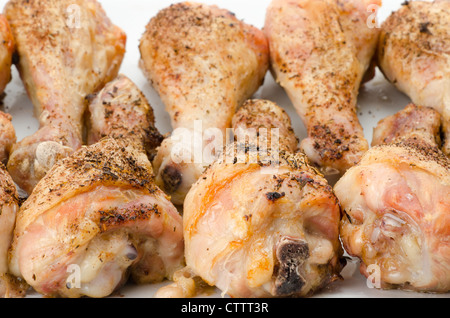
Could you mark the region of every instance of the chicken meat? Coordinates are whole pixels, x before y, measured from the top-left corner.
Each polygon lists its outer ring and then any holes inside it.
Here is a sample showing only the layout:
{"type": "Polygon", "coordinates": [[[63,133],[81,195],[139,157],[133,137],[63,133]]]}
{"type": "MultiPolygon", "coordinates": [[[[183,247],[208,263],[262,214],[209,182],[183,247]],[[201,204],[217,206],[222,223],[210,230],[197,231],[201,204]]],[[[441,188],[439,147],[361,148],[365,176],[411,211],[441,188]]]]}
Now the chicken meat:
{"type": "Polygon", "coordinates": [[[35,185],[56,162],[80,148],[83,142],[83,117],[86,107],[85,97],[99,89],[106,83],[116,77],[122,61],[125,50],[126,36],[122,30],[112,24],[99,3],[95,0],[11,0],[5,4],[4,12],[9,22],[15,39],[18,59],[17,66],[24,85],[33,104],[40,126],[39,130],[14,145],[7,167],[13,178],[20,188],[30,194],[35,185]]]}
{"type": "Polygon", "coordinates": [[[17,278],[10,274],[8,263],[8,253],[12,240],[17,211],[19,210],[19,196],[15,185],[5,166],[0,162],[0,298],[7,297],[21,297],[25,296],[26,284],[22,283],[17,278]]]}
{"type": "Polygon", "coordinates": [[[11,70],[12,60],[14,49],[14,40],[8,21],[4,15],[0,14],[0,98],[3,93],[6,86],[11,80],[11,70]]]}
{"type": "Polygon", "coordinates": [[[285,90],[306,127],[308,136],[302,141],[300,146],[312,163],[316,165],[326,175],[341,174],[358,162],[362,155],[369,147],[356,112],[358,92],[365,74],[373,64],[371,59],[375,53],[379,31],[369,23],[372,16],[371,6],[381,6],[381,0],[273,0],[267,10],[264,30],[269,41],[272,72],[276,80],[285,90]]]}
{"type": "MultiPolygon", "coordinates": [[[[22,283],[9,273],[8,260],[8,251],[11,244],[16,215],[19,208],[19,196],[15,185],[5,166],[7,162],[12,145],[16,142],[16,135],[12,120],[11,115],[0,111],[0,298],[7,297],[22,297],[25,295],[26,285],[22,283]]],[[[12,58],[14,50],[14,41],[9,24],[5,16],[0,14],[0,99],[6,86],[11,81],[11,72],[12,58]]]]}
{"type": "Polygon", "coordinates": [[[141,143],[145,149],[150,160],[155,156],[157,147],[161,144],[163,137],[155,126],[155,119],[153,111],[148,101],[143,93],[127,76],[120,74],[117,78],[106,84],[103,89],[89,98],[88,115],[87,143],[90,145],[97,142],[104,137],[123,138],[131,139],[135,142],[141,143]]]}
{"type": "Polygon", "coordinates": [[[289,116],[274,103],[263,100],[251,100],[244,104],[234,117],[234,128],[241,131],[236,141],[226,146],[223,152],[192,187],[185,200],[183,218],[186,266],[193,275],[200,276],[204,281],[232,297],[302,297],[311,295],[338,278],[343,264],[341,245],[339,239],[339,222],[341,215],[339,203],[326,179],[310,165],[306,156],[300,152],[289,152],[297,149],[297,138],[292,136],[289,116]],[[278,133],[265,135],[261,127],[268,127],[278,133]],[[243,134],[246,129],[257,132],[243,134]]]}
{"type": "Polygon", "coordinates": [[[391,82],[400,90],[410,97],[414,104],[435,108],[441,115],[445,140],[443,147],[444,153],[450,156],[450,0],[437,0],[435,1],[406,1],[398,11],[392,13],[382,25],[377,57],[379,66],[386,77],[391,82]]]}
{"type": "Polygon", "coordinates": [[[141,67],[160,97],[170,115],[173,131],[172,135],[164,140],[154,161],[157,184],[171,196],[174,203],[181,205],[192,184],[197,180],[206,166],[213,162],[217,150],[221,150],[227,139],[226,129],[231,127],[231,121],[236,109],[256,92],[262,83],[267,72],[269,63],[268,43],[262,31],[239,20],[229,11],[212,6],[188,2],[182,2],[161,10],[148,24],[140,43],[141,67]]]}
{"type": "Polygon", "coordinates": [[[6,165],[8,161],[11,150],[16,141],[16,132],[14,127],[12,123],[12,117],[10,114],[0,111],[0,162],[6,165]]]}
{"type": "MultiPolygon", "coordinates": [[[[11,81],[11,70],[14,48],[14,40],[8,21],[4,15],[0,14],[0,100],[6,86],[11,81]]],[[[12,124],[12,117],[8,114],[0,111],[0,162],[6,165],[9,157],[9,154],[13,145],[16,141],[16,135],[15,130],[12,124]]]]}
{"type": "Polygon", "coordinates": [[[77,297],[83,296],[98,297],[108,296],[127,281],[128,274],[138,284],[159,282],[166,278],[171,279],[175,272],[184,266],[184,246],[181,216],[166,194],[155,185],[152,167],[149,157],[162,139],[155,127],[153,110],[135,84],[124,75],[120,75],[96,94],[89,97],[88,136],[89,144],[57,163],[39,183],[19,211],[12,249],[11,268],[41,294],[52,296],[77,297]]]}
{"type": "Polygon", "coordinates": [[[107,297],[127,281],[128,275],[139,284],[158,282],[171,277],[174,272],[184,266],[182,221],[181,216],[167,196],[154,184],[151,165],[143,148],[127,139],[107,137],[90,146],[83,147],[71,155],[58,161],[37,185],[31,195],[19,209],[11,250],[10,269],[15,276],[22,278],[38,292],[47,296],[78,297],[107,297]]]}
{"type": "Polygon", "coordinates": [[[440,115],[435,109],[411,104],[398,113],[381,121],[375,130],[373,146],[363,157],[359,164],[351,168],[336,184],[334,189],[344,211],[340,227],[341,239],[346,250],[350,255],[361,259],[360,272],[374,283],[375,287],[386,289],[395,288],[426,292],[449,292],[450,286],[450,160],[439,148],[440,115]]]}

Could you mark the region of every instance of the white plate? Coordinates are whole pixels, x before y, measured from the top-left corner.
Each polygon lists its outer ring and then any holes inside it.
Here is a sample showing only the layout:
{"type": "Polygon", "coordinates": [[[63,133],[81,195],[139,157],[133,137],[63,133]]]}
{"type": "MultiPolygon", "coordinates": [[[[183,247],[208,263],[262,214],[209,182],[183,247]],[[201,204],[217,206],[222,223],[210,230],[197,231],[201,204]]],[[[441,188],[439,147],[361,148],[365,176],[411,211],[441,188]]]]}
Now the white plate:
{"type": "MultiPolygon", "coordinates": [[[[155,112],[157,128],[163,133],[171,132],[170,120],[159,97],[151,87],[138,66],[140,56],[138,48],[139,41],[149,20],[160,10],[175,2],[168,0],[100,0],[110,19],[127,33],[127,51],[120,71],[134,81],[147,97],[155,112]]],[[[379,120],[398,111],[406,106],[410,100],[385,80],[381,73],[377,70],[376,78],[364,85],[360,92],[358,113],[365,132],[366,138],[371,142],[373,129],[379,120]]],[[[344,281],[337,281],[313,297],[339,298],[394,297],[449,297],[448,294],[441,295],[399,291],[387,291],[370,288],[366,280],[359,272],[356,262],[351,262],[343,271],[344,281]]],[[[12,68],[13,79],[6,89],[6,96],[3,102],[5,111],[12,115],[18,141],[35,132],[38,128],[38,123],[33,114],[33,108],[25,91],[16,69],[12,68]]],[[[264,25],[265,12],[270,0],[198,0],[203,3],[216,5],[234,12],[238,18],[248,23],[260,28],[264,25]]],[[[283,90],[274,82],[272,76],[268,73],[264,84],[254,97],[272,100],[284,108],[290,116],[297,136],[302,140],[306,135],[306,131],[287,96],[283,90]]],[[[129,284],[120,291],[120,297],[147,298],[153,297],[158,288],[168,283],[139,286],[129,284]]],[[[383,21],[391,12],[399,8],[403,0],[385,0],[383,6],[379,11],[379,22],[383,21]]],[[[208,296],[209,297],[221,297],[220,291],[208,296]]],[[[27,297],[41,297],[32,292],[27,297]]],[[[1,0],[1,9],[6,1],[1,0]]]]}

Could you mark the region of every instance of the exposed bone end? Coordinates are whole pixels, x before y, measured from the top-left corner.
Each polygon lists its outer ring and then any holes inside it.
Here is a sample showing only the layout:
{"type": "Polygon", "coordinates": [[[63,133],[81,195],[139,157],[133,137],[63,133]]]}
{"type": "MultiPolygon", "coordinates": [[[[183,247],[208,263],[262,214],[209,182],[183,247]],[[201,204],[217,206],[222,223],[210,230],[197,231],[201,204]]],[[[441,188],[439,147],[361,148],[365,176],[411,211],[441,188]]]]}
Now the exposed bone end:
{"type": "Polygon", "coordinates": [[[161,178],[163,182],[164,186],[164,188],[167,192],[172,193],[177,191],[182,183],[182,175],[178,168],[177,167],[172,165],[167,165],[161,172],[161,178]]]}
{"type": "Polygon", "coordinates": [[[34,171],[35,175],[42,178],[53,166],[57,161],[70,155],[73,151],[73,149],[65,146],[60,143],[52,141],[44,141],[46,142],[39,143],[36,148],[35,154],[34,167],[34,171]]]}
{"type": "Polygon", "coordinates": [[[204,170],[203,166],[192,163],[188,163],[176,164],[172,162],[168,162],[159,168],[155,181],[156,185],[162,189],[166,194],[170,196],[173,204],[178,205],[182,205],[187,194],[192,186],[200,177],[204,170]]]}
{"type": "Polygon", "coordinates": [[[77,128],[67,122],[65,125],[55,126],[44,126],[35,133],[26,137],[19,142],[14,144],[7,164],[7,168],[14,181],[20,189],[30,194],[38,182],[57,161],[81,147],[81,136],[78,132],[77,128]]]}
{"type": "Polygon", "coordinates": [[[198,180],[205,169],[205,165],[202,163],[196,163],[194,160],[193,152],[189,145],[177,140],[177,139],[172,136],[172,137],[165,139],[158,149],[157,154],[152,163],[155,171],[155,184],[171,197],[171,201],[176,205],[182,205],[187,194],[194,183],[198,180]]]}
{"type": "Polygon", "coordinates": [[[7,165],[8,171],[21,189],[30,194],[39,181],[58,160],[65,157],[74,151],[69,147],[64,146],[60,143],[52,141],[44,141],[46,142],[36,143],[28,145],[24,145],[20,143],[15,145],[7,165]]]}
{"type": "Polygon", "coordinates": [[[305,279],[302,275],[302,267],[304,263],[309,257],[309,247],[305,240],[288,237],[282,237],[276,247],[276,256],[278,264],[274,273],[276,278],[274,287],[276,296],[287,296],[299,294],[301,293],[303,287],[306,283],[305,279]]]}

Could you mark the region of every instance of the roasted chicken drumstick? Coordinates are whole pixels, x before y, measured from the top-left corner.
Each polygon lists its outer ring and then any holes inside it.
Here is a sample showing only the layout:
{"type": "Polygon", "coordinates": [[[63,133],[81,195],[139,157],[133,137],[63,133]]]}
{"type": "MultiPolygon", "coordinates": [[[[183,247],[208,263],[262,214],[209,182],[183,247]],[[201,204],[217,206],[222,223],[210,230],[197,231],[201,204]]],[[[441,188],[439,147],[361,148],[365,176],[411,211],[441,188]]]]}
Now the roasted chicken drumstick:
{"type": "Polygon", "coordinates": [[[361,273],[377,282],[381,288],[396,288],[432,292],[448,292],[450,288],[450,160],[439,148],[440,115],[434,109],[411,104],[398,113],[381,121],[375,130],[373,147],[363,157],[358,165],[350,169],[336,184],[334,190],[345,212],[341,225],[341,238],[348,253],[361,259],[361,273]]]}
{"type": "Polygon", "coordinates": [[[16,183],[24,190],[29,193],[55,162],[76,150],[82,145],[83,117],[86,107],[85,97],[99,89],[117,75],[125,50],[126,35],[109,20],[99,3],[95,0],[9,0],[4,9],[14,35],[18,57],[18,70],[35,109],[35,115],[39,118],[40,129],[34,134],[23,139],[13,147],[8,165],[8,169],[16,183]]]}
{"type": "Polygon", "coordinates": [[[232,297],[290,297],[309,296],[338,277],[342,266],[341,259],[342,253],[339,237],[340,208],[336,197],[324,177],[311,167],[305,155],[300,152],[289,152],[297,150],[297,139],[291,135],[290,120],[286,113],[272,102],[261,100],[248,101],[237,113],[234,122],[234,128],[258,130],[262,127],[279,128],[279,139],[263,138],[256,133],[228,145],[218,160],[211,165],[193,186],[186,197],[183,216],[186,263],[191,272],[232,297]],[[279,147],[263,146],[266,140],[270,146],[279,143],[279,147]]]}
{"type": "Polygon", "coordinates": [[[368,143],[364,136],[363,129],[358,119],[356,111],[358,91],[363,78],[371,63],[378,39],[378,32],[376,28],[370,28],[367,23],[370,12],[367,7],[372,4],[381,5],[380,0],[347,0],[343,1],[331,0],[275,0],[268,6],[264,30],[269,40],[272,71],[277,81],[286,91],[307,129],[308,137],[301,142],[301,148],[315,165],[325,174],[343,173],[350,167],[357,163],[368,147],[368,143]]]}
{"type": "Polygon", "coordinates": [[[402,7],[391,15],[382,25],[378,51],[378,63],[385,76],[398,88],[410,97],[414,104],[435,108],[441,115],[445,139],[443,149],[446,154],[450,156],[450,1],[442,0],[437,0],[432,2],[420,1],[406,1],[402,7]]]}
{"type": "Polygon", "coordinates": [[[226,129],[230,127],[232,117],[236,109],[260,87],[268,68],[268,45],[264,34],[259,30],[237,19],[232,13],[216,7],[187,2],[172,5],[160,12],[148,24],[140,43],[141,67],[158,93],[171,117],[173,134],[163,142],[154,161],[157,185],[171,195],[173,203],[182,204],[186,194],[208,164],[212,162],[216,150],[221,150],[222,146],[212,147],[211,154],[203,155],[203,150],[214,142],[223,145],[226,139],[226,129]],[[198,150],[203,158],[194,157],[198,150]],[[179,139],[187,136],[188,141],[184,142],[179,139]],[[179,155],[181,145],[183,155],[179,155]],[[196,123],[201,128],[196,130],[196,123]],[[199,142],[192,141],[195,137],[199,142]]]}
{"type": "Polygon", "coordinates": [[[166,194],[155,185],[151,165],[147,154],[154,151],[148,147],[148,132],[154,129],[153,111],[142,97],[141,92],[129,79],[121,75],[90,99],[90,140],[94,143],[57,162],[36,187],[32,194],[19,210],[12,248],[11,268],[16,275],[23,278],[37,291],[48,296],[78,297],[83,296],[104,297],[109,295],[126,281],[129,274],[136,283],[154,283],[172,277],[173,273],[184,266],[184,248],[181,216],[166,194]]]}

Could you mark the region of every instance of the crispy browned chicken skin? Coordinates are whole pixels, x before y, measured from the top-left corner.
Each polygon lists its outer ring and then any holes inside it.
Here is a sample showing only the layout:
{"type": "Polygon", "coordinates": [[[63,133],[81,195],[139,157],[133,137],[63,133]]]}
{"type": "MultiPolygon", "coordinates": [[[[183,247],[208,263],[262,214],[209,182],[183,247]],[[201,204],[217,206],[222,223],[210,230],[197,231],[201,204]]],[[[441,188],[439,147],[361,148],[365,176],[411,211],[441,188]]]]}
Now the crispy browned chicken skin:
{"type": "Polygon", "coordinates": [[[341,223],[341,239],[348,253],[361,259],[361,273],[378,281],[381,288],[396,288],[432,292],[449,292],[450,285],[450,160],[439,148],[440,115],[436,110],[411,104],[398,113],[381,121],[375,130],[374,146],[363,157],[360,163],[349,170],[337,183],[334,189],[345,213],[341,223]]]}
{"type": "Polygon", "coordinates": [[[82,145],[83,115],[86,108],[85,97],[99,89],[107,82],[116,77],[125,51],[126,35],[108,19],[100,4],[95,0],[11,0],[5,5],[4,12],[9,22],[16,42],[19,72],[33,105],[40,124],[40,129],[34,134],[23,139],[13,147],[8,165],[8,169],[16,183],[24,190],[29,193],[55,162],[76,150],[82,145]],[[71,18],[71,14],[79,15],[71,18]]]}
{"type": "Polygon", "coordinates": [[[189,2],[182,2],[161,10],[148,24],[140,42],[141,66],[149,80],[160,96],[172,120],[173,135],[162,143],[154,162],[157,184],[171,195],[173,203],[182,204],[185,196],[191,186],[201,174],[206,166],[213,161],[206,158],[193,158],[196,150],[201,152],[217,138],[223,144],[235,110],[260,87],[268,68],[268,44],[262,31],[239,20],[229,11],[212,6],[189,2]],[[186,145],[187,159],[178,160],[175,149],[181,143],[177,141],[181,134],[194,136],[195,121],[200,121],[202,130],[205,134],[199,137],[202,144],[194,148],[186,145]],[[221,137],[207,136],[208,129],[222,135],[221,137]]]}
{"type": "Polygon", "coordinates": [[[450,156],[450,1],[444,0],[431,2],[421,1],[406,1],[400,9],[392,14],[382,25],[378,49],[378,63],[385,76],[398,88],[410,97],[413,103],[424,106],[432,107],[440,113],[445,137],[443,149],[446,154],[450,156]]]}
{"type": "Polygon", "coordinates": [[[370,12],[367,7],[371,4],[381,5],[380,0],[275,0],[268,6],[264,30],[269,40],[272,72],[277,81],[286,91],[307,129],[308,137],[301,142],[301,147],[311,161],[326,174],[344,173],[347,169],[357,163],[369,146],[356,113],[358,91],[364,75],[369,68],[377,44],[378,32],[376,28],[369,28],[367,23],[370,12]]]}

